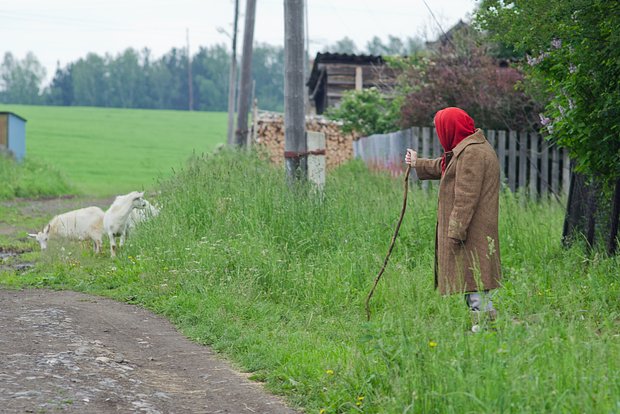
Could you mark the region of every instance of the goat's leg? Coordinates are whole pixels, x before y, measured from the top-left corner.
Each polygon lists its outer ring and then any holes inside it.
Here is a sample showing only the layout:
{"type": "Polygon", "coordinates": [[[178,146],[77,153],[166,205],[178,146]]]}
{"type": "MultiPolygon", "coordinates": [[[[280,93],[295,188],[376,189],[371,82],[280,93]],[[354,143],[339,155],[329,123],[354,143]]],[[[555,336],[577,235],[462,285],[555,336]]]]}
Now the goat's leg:
{"type": "Polygon", "coordinates": [[[94,242],[94,250],[96,254],[97,254],[101,253],[102,247],[102,239],[95,239],[94,242]]]}
{"type": "Polygon", "coordinates": [[[108,233],[110,244],[111,257],[115,257],[116,255],[116,244],[115,237],[113,233],[108,233]]]}

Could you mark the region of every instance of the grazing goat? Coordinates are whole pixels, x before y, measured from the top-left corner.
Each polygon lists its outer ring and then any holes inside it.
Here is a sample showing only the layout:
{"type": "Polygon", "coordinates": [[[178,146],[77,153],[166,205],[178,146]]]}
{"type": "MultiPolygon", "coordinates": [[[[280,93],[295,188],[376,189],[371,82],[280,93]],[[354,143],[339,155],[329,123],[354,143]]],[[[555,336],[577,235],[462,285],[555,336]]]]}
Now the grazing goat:
{"type": "Polygon", "coordinates": [[[102,233],[104,214],[103,210],[98,207],[88,207],[71,211],[56,216],[44,227],[43,231],[36,234],[27,234],[31,237],[35,238],[39,243],[42,250],[45,250],[49,239],[62,237],[74,240],[92,240],[94,244],[94,251],[100,254],[102,245],[102,233]]]}
{"type": "Polygon", "coordinates": [[[146,206],[142,209],[135,209],[131,211],[128,221],[128,229],[130,230],[136,227],[138,224],[158,215],[160,211],[157,207],[150,203],[146,200],[144,200],[146,206]]]}
{"type": "Polygon", "coordinates": [[[121,236],[120,245],[123,246],[126,236],[129,217],[133,209],[142,209],[146,207],[146,202],[143,198],[144,192],[134,191],[128,194],[117,196],[113,203],[105,213],[103,220],[104,231],[108,235],[110,242],[111,257],[116,257],[116,243],[115,236],[121,236]]]}

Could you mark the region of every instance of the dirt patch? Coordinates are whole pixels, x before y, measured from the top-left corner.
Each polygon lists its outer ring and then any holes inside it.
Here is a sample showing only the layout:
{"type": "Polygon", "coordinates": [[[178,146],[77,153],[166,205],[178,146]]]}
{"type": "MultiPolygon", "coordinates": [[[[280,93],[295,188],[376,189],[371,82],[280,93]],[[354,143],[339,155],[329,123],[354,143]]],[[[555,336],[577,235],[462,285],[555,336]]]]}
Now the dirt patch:
{"type": "Polygon", "coordinates": [[[258,384],[250,381],[206,347],[193,343],[178,333],[168,321],[138,307],[79,293],[42,290],[8,291],[0,289],[0,324],[2,331],[0,338],[0,404],[3,413],[43,412],[100,413],[296,413],[278,398],[270,395],[258,384]]]}

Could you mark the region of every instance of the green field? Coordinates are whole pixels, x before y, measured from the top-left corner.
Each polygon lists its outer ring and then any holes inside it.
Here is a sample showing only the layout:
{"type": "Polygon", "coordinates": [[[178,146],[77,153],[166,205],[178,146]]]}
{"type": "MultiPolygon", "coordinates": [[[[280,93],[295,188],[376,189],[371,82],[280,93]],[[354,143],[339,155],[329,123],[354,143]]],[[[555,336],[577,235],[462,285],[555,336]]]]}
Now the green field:
{"type": "Polygon", "coordinates": [[[193,152],[198,154],[210,152],[219,144],[226,142],[226,113],[220,113],[75,107],[64,107],[9,105],[0,105],[0,111],[11,111],[27,119],[26,130],[26,158],[47,164],[61,172],[72,186],[82,193],[92,195],[112,195],[125,193],[134,190],[149,190],[154,188],[158,179],[170,176],[173,170],[182,167],[193,152]]]}

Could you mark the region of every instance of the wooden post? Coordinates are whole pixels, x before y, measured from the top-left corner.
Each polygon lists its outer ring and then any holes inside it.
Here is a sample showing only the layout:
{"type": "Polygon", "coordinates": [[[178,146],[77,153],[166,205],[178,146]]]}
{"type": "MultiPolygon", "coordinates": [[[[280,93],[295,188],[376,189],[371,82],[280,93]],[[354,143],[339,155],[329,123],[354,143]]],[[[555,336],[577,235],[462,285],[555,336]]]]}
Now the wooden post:
{"type": "Polygon", "coordinates": [[[305,132],[304,71],[304,0],[284,0],[285,30],[284,55],[285,61],[284,101],[285,109],[285,160],[287,175],[290,183],[295,179],[307,178],[307,146],[305,132]]]}
{"type": "MultiPolygon", "coordinates": [[[[431,135],[430,128],[426,127],[422,127],[422,157],[427,158],[431,158],[431,141],[430,143],[431,135]]],[[[426,190],[429,188],[429,181],[425,179],[422,183],[422,188],[426,190]]]]}
{"type": "Polygon", "coordinates": [[[356,66],[355,71],[355,90],[360,91],[363,89],[363,70],[361,66],[356,66]]]}
{"type": "Polygon", "coordinates": [[[325,133],[309,131],[307,133],[307,148],[309,153],[307,161],[308,169],[308,178],[310,182],[314,183],[318,191],[322,193],[324,188],[326,175],[325,133]]]}
{"type": "Polygon", "coordinates": [[[232,42],[231,63],[229,77],[228,113],[227,145],[232,146],[234,143],[234,122],[235,104],[236,88],[237,84],[236,79],[237,78],[236,71],[237,67],[236,48],[238,28],[238,14],[239,0],[235,0],[234,19],[232,42]]]}
{"type": "MultiPolygon", "coordinates": [[[[413,127],[409,129],[410,133],[408,148],[412,149],[419,153],[421,148],[420,141],[420,127],[413,127]]],[[[411,171],[412,177],[412,182],[418,181],[417,173],[416,175],[414,167],[411,171]]]]}
{"type": "Polygon", "coordinates": [[[191,67],[192,63],[190,50],[189,37],[189,30],[187,27],[186,31],[187,47],[187,53],[188,75],[188,107],[189,111],[193,111],[193,89],[192,72],[191,67]]]}
{"type": "Polygon", "coordinates": [[[518,188],[523,192],[526,188],[527,176],[526,171],[527,173],[527,150],[528,132],[521,132],[519,138],[519,173],[518,188]]]}
{"type": "Polygon", "coordinates": [[[235,144],[242,147],[246,142],[248,130],[248,118],[250,103],[250,98],[252,86],[251,75],[251,66],[253,50],[253,41],[256,6],[256,0],[246,0],[245,23],[243,47],[241,62],[241,74],[238,106],[237,127],[235,137],[235,144]]]}
{"type": "Polygon", "coordinates": [[[532,133],[531,136],[530,161],[530,170],[529,181],[530,196],[533,198],[538,195],[538,190],[537,186],[538,180],[538,165],[539,137],[537,133],[532,133]]]}
{"type": "Polygon", "coordinates": [[[558,195],[559,191],[559,178],[560,174],[559,159],[559,152],[558,148],[555,144],[552,149],[552,153],[551,176],[551,189],[554,195],[558,195]]]}
{"type": "Polygon", "coordinates": [[[516,131],[509,131],[509,152],[508,156],[509,160],[508,171],[508,181],[509,187],[512,192],[516,192],[516,158],[517,152],[516,148],[517,140],[517,135],[516,131]]]}
{"type": "Polygon", "coordinates": [[[253,99],[252,122],[252,127],[251,134],[248,134],[248,143],[247,145],[249,149],[251,146],[256,144],[257,140],[258,118],[258,110],[257,99],[255,98],[253,99]]]}
{"type": "Polygon", "coordinates": [[[432,128],[432,152],[430,156],[430,158],[436,158],[441,156],[443,151],[443,149],[439,140],[437,132],[435,128],[432,128]]]}
{"type": "Polygon", "coordinates": [[[496,131],[494,130],[488,130],[487,133],[487,139],[490,145],[496,150],[497,145],[496,144],[496,131]]]}
{"type": "Polygon", "coordinates": [[[498,131],[498,155],[502,180],[502,182],[505,182],[506,174],[506,131],[498,131]]]}
{"type": "Polygon", "coordinates": [[[562,149],[563,160],[562,171],[562,190],[563,194],[568,195],[570,184],[571,171],[570,168],[570,162],[567,149],[562,149]]]}
{"type": "Polygon", "coordinates": [[[547,141],[543,138],[541,145],[541,175],[540,179],[541,183],[541,195],[547,195],[549,188],[549,146],[547,141]]]}

